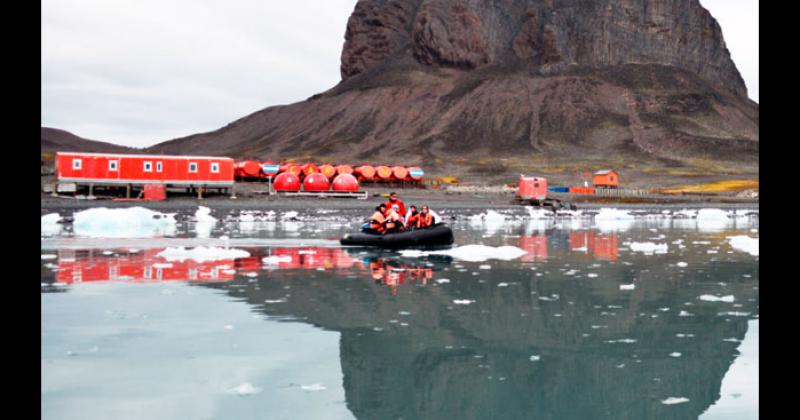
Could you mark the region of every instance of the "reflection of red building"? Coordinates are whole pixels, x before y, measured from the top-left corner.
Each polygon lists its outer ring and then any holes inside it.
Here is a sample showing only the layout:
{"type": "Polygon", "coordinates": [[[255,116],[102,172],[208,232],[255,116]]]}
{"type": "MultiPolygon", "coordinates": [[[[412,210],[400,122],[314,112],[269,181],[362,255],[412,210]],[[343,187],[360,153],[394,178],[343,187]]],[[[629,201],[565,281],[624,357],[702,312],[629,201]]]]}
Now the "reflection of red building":
{"type": "Polygon", "coordinates": [[[99,251],[82,251],[78,252],[66,250],[59,252],[57,282],[69,284],[83,282],[110,281],[129,281],[136,282],[159,281],[226,281],[234,279],[234,260],[228,259],[200,262],[192,260],[176,261],[169,261],[156,255],[164,249],[149,249],[134,253],[113,255],[107,255],[99,251]]]}
{"type": "Polygon", "coordinates": [[[275,248],[270,251],[269,254],[264,256],[263,264],[264,268],[283,269],[312,269],[323,268],[327,269],[340,268],[350,268],[354,267],[363,268],[363,264],[359,261],[351,257],[341,248],[332,248],[313,247],[309,248],[275,248]]]}
{"type": "Polygon", "coordinates": [[[618,238],[616,234],[599,234],[594,231],[589,230],[587,231],[574,231],[569,233],[569,247],[570,251],[591,253],[595,258],[605,260],[615,261],[618,256],[618,238]]]}
{"type": "Polygon", "coordinates": [[[519,260],[526,262],[543,260],[547,259],[547,235],[533,235],[531,236],[520,236],[519,241],[519,247],[528,253],[524,255],[519,260]]]}

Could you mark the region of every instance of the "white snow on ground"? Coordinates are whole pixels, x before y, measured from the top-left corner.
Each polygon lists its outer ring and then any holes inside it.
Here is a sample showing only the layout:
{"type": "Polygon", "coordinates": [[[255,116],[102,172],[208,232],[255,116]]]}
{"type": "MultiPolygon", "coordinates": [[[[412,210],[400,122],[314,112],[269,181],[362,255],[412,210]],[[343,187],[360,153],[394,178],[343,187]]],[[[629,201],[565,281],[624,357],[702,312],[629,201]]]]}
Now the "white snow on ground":
{"type": "Polygon", "coordinates": [[[720,209],[705,208],[699,210],[697,214],[697,226],[700,231],[712,231],[725,229],[732,220],[728,218],[728,212],[720,209]]]}
{"type": "Polygon", "coordinates": [[[101,207],[88,209],[74,214],[73,229],[77,236],[92,237],[125,238],[136,238],[174,235],[176,230],[175,213],[167,214],[154,211],[141,207],[122,208],[112,209],[101,207]]]}
{"type": "Polygon", "coordinates": [[[196,222],[195,227],[197,237],[202,238],[206,238],[210,237],[211,232],[217,223],[217,219],[210,215],[211,211],[208,207],[203,206],[199,206],[198,210],[195,213],[195,218],[196,222]]]}
{"type": "Polygon", "coordinates": [[[748,253],[754,256],[759,256],[759,238],[753,238],[748,236],[742,235],[737,236],[732,236],[727,238],[730,244],[734,249],[748,253]]]}
{"type": "Polygon", "coordinates": [[[281,220],[286,220],[297,219],[299,214],[297,211],[289,211],[287,212],[282,214],[281,216],[281,220]]]}
{"type": "Polygon", "coordinates": [[[57,222],[61,219],[59,213],[51,213],[41,217],[41,234],[44,236],[53,236],[58,235],[61,231],[63,226],[57,222]]]}
{"type": "Polygon", "coordinates": [[[734,295],[729,295],[721,297],[716,296],[707,294],[698,297],[698,299],[705,301],[714,302],[734,302],[735,299],[734,295]]]}
{"type": "Polygon", "coordinates": [[[691,401],[687,398],[683,397],[670,397],[666,399],[661,401],[662,404],[668,405],[672,405],[681,403],[685,403],[691,401]]]}
{"type": "Polygon", "coordinates": [[[635,252],[641,252],[648,255],[657,254],[664,254],[668,252],[668,246],[666,243],[658,244],[651,242],[634,242],[630,244],[630,249],[635,252]]]}
{"type": "Polygon", "coordinates": [[[597,228],[602,231],[622,231],[630,229],[635,221],[635,216],[628,211],[611,208],[601,208],[601,209],[594,219],[597,228]]]}
{"type": "Polygon", "coordinates": [[[461,260],[472,262],[482,262],[492,259],[508,261],[518,258],[528,252],[514,246],[504,246],[496,247],[473,244],[454,248],[448,250],[436,251],[402,250],[399,252],[406,257],[422,257],[430,255],[446,255],[461,260]]]}
{"type": "Polygon", "coordinates": [[[176,261],[193,260],[199,262],[211,261],[249,257],[249,252],[237,249],[230,249],[214,247],[206,247],[201,246],[188,250],[183,247],[171,247],[164,250],[157,255],[169,261],[176,261]]]}

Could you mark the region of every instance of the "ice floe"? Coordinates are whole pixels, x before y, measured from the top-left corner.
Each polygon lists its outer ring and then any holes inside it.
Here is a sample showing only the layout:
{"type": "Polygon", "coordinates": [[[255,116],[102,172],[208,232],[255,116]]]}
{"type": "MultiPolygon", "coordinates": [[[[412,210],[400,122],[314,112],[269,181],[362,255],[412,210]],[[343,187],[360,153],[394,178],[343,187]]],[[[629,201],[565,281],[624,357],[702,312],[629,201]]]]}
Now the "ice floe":
{"type": "Polygon", "coordinates": [[[596,227],[602,231],[622,231],[630,229],[633,225],[635,221],[635,216],[628,211],[611,208],[601,208],[599,212],[594,219],[596,227]]]}
{"type": "Polygon", "coordinates": [[[658,244],[651,242],[632,242],[629,246],[632,251],[637,252],[641,252],[647,255],[658,254],[664,254],[668,252],[668,245],[665,243],[658,244]]]}
{"type": "Polygon", "coordinates": [[[682,397],[670,397],[666,399],[661,401],[661,403],[667,405],[671,405],[689,402],[690,401],[688,398],[682,397]]]}
{"type": "Polygon", "coordinates": [[[301,385],[301,389],[305,391],[312,392],[322,391],[327,389],[323,384],[319,383],[313,383],[315,384],[305,385],[301,385]]]}
{"type": "Polygon", "coordinates": [[[529,358],[530,361],[534,362],[539,361],[541,360],[541,356],[537,355],[531,355],[529,358]]]}
{"type": "Polygon", "coordinates": [[[199,262],[222,260],[249,257],[250,253],[244,250],[213,247],[206,247],[201,246],[191,249],[187,249],[183,247],[171,247],[162,251],[157,255],[169,261],[176,261],[193,260],[199,262]]]}
{"type": "Polygon", "coordinates": [[[457,299],[452,301],[454,302],[452,303],[459,305],[468,305],[475,302],[475,300],[471,300],[467,299],[461,300],[457,299]]]}
{"type": "Polygon", "coordinates": [[[167,214],[154,211],[141,207],[122,208],[112,209],[101,207],[84,210],[74,214],[73,231],[77,236],[94,237],[125,238],[136,238],[174,235],[176,230],[175,214],[167,214]]]}
{"type": "Polygon", "coordinates": [[[255,394],[261,392],[261,389],[255,386],[248,382],[247,382],[229,390],[229,392],[233,393],[240,396],[247,396],[255,394]]]}
{"type": "Polygon", "coordinates": [[[635,288],[635,284],[622,284],[618,286],[620,290],[634,290],[635,288]]]}
{"type": "Polygon", "coordinates": [[[199,206],[198,210],[195,213],[195,222],[196,220],[195,229],[198,238],[206,238],[210,237],[211,232],[217,223],[217,219],[210,215],[212,211],[207,207],[203,206],[199,206]]]}
{"type": "Polygon", "coordinates": [[[450,280],[445,278],[441,278],[443,279],[437,279],[435,283],[442,284],[450,283],[450,280]]]}
{"type": "Polygon", "coordinates": [[[715,302],[734,302],[735,298],[734,295],[728,295],[720,297],[713,295],[707,294],[705,294],[700,296],[697,298],[704,301],[715,302]]]}
{"type": "Polygon", "coordinates": [[[62,230],[62,226],[59,222],[61,219],[59,213],[51,213],[41,217],[41,234],[44,236],[54,236],[60,234],[62,230]]]}
{"type": "Polygon", "coordinates": [[[738,236],[732,236],[727,238],[730,244],[734,249],[748,253],[754,256],[759,256],[759,238],[754,238],[744,235],[740,235],[738,236]]]}

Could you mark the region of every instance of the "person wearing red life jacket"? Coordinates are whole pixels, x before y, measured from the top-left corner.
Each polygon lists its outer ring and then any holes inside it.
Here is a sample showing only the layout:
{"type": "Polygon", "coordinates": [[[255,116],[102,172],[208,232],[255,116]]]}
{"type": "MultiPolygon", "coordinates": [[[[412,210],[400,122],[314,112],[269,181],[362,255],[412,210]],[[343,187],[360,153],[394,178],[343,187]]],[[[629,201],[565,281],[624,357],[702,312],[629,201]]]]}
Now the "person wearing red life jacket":
{"type": "Polygon", "coordinates": [[[369,227],[372,231],[379,233],[384,233],[385,229],[386,218],[384,214],[386,209],[384,204],[380,204],[375,210],[370,220],[369,227]]]}
{"type": "Polygon", "coordinates": [[[391,209],[394,204],[399,206],[398,214],[403,218],[406,214],[406,208],[403,202],[398,198],[396,192],[391,192],[389,198],[384,204],[386,205],[387,209],[391,209]]]}
{"type": "Polygon", "coordinates": [[[435,225],[435,218],[430,214],[428,206],[423,206],[420,212],[417,223],[417,228],[420,229],[426,228],[435,225]]]}
{"type": "Polygon", "coordinates": [[[383,233],[388,233],[401,232],[405,230],[403,223],[402,217],[399,213],[399,206],[395,203],[389,210],[386,216],[386,220],[384,224],[385,229],[383,233]]]}
{"type": "Polygon", "coordinates": [[[406,217],[406,228],[411,229],[416,228],[419,218],[419,213],[417,210],[416,206],[412,205],[409,209],[409,212],[406,217]]]}

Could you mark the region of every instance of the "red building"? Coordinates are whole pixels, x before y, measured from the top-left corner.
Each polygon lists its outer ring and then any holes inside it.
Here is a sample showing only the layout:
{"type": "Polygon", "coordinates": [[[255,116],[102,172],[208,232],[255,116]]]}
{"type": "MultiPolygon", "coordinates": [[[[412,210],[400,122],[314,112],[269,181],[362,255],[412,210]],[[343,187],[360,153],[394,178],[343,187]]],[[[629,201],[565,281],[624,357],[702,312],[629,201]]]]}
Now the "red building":
{"type": "Polygon", "coordinates": [[[129,185],[162,184],[166,186],[223,187],[234,187],[234,161],[230,158],[222,157],[108,154],[72,152],[57,152],[55,166],[58,182],[95,185],[129,185]]]}
{"type": "Polygon", "coordinates": [[[593,186],[601,188],[618,188],[619,184],[619,176],[617,172],[613,170],[602,170],[594,173],[593,178],[593,186]]]}

